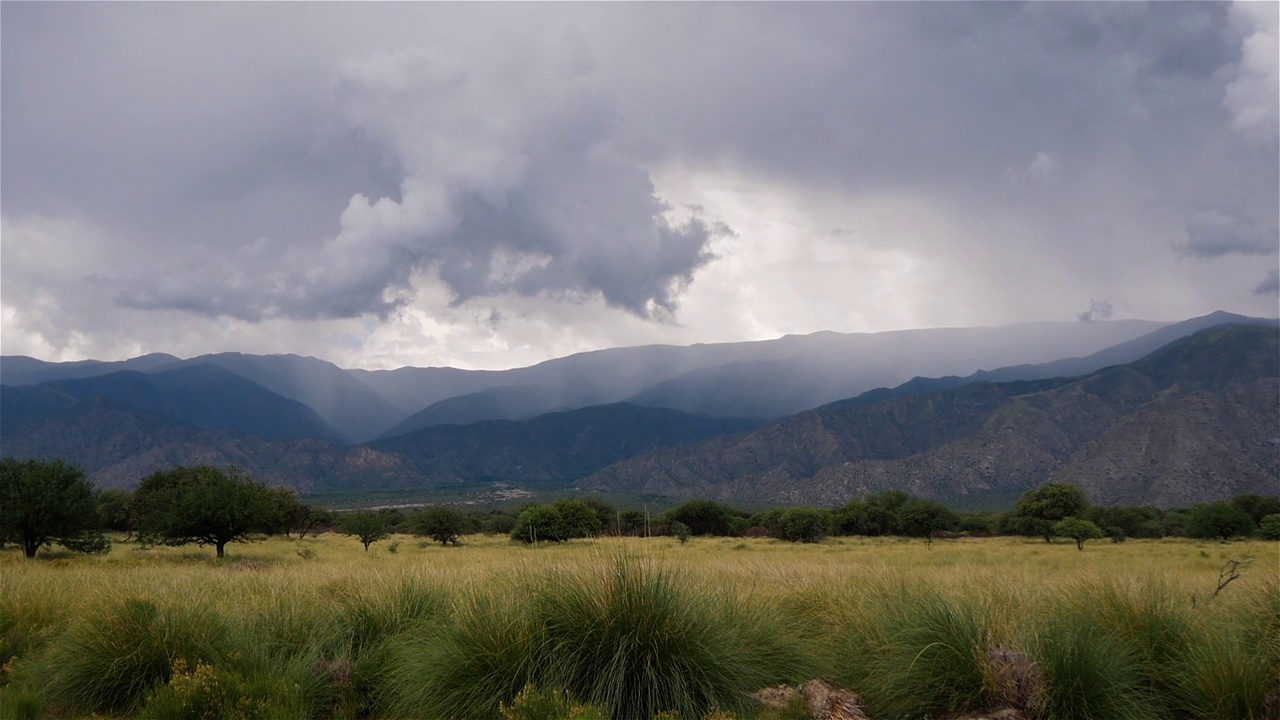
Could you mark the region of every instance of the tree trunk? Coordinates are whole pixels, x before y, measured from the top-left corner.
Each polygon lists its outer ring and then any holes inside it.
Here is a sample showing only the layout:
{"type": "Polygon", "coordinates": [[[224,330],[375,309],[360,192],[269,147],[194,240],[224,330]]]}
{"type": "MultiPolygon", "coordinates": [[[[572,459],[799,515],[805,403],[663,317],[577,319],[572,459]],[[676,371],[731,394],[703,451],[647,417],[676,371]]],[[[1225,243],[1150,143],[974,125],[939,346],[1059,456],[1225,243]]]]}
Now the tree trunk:
{"type": "Polygon", "coordinates": [[[216,558],[221,559],[225,557],[225,553],[224,551],[226,542],[224,541],[216,543],[216,558]]]}
{"type": "Polygon", "coordinates": [[[41,543],[39,541],[28,539],[24,539],[24,549],[25,557],[29,559],[34,558],[41,543]]]}

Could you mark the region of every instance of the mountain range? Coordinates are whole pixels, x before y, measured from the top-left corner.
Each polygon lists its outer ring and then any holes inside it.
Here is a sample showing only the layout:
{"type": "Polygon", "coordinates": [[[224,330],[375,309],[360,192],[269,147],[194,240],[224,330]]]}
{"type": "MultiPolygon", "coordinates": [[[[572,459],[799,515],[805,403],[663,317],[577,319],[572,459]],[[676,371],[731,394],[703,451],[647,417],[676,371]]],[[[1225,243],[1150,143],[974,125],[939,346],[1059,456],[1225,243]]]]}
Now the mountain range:
{"type": "Polygon", "coordinates": [[[1010,495],[1057,478],[1076,482],[1100,502],[1182,503],[1241,491],[1278,493],[1275,321],[1218,313],[1180,323],[1138,321],[1028,324],[993,328],[944,329],[868,334],[819,333],[751,343],[624,348],[585,353],[505,372],[412,367],[389,371],[344,370],[314,357],[228,353],[184,359],[158,353],[120,362],[49,363],[20,356],[0,357],[0,449],[5,455],[59,457],[81,464],[99,485],[129,487],[154,469],[192,463],[236,464],[265,481],[311,490],[442,486],[463,481],[559,481],[589,489],[762,502],[833,503],[890,486],[945,500],[1010,495]]]}

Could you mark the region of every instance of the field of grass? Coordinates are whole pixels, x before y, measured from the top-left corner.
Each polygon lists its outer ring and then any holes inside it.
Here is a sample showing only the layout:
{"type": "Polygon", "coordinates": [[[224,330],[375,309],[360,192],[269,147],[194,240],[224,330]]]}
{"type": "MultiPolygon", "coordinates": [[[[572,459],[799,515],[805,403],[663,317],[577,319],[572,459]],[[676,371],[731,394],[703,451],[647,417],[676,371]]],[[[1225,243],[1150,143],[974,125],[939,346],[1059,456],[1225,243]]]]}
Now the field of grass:
{"type": "Polygon", "coordinates": [[[1171,540],[1089,544],[1082,553],[1072,544],[1001,538],[939,541],[839,538],[808,546],[767,539],[697,538],[683,546],[671,538],[610,538],[528,548],[499,537],[471,536],[454,549],[403,537],[377,543],[367,554],[353,537],[325,536],[230,546],[226,561],[214,561],[212,548],[151,548],[118,542],[109,555],[86,557],[51,553],[31,562],[10,548],[0,553],[0,717],[296,718],[519,718],[576,716],[619,718],[806,718],[800,709],[760,710],[744,693],[764,687],[821,677],[864,696],[871,718],[942,718],[952,713],[1012,704],[1036,719],[1262,719],[1264,702],[1280,685],[1280,543],[1171,540]],[[1247,558],[1240,577],[1214,597],[1223,563],[1247,558]]]}

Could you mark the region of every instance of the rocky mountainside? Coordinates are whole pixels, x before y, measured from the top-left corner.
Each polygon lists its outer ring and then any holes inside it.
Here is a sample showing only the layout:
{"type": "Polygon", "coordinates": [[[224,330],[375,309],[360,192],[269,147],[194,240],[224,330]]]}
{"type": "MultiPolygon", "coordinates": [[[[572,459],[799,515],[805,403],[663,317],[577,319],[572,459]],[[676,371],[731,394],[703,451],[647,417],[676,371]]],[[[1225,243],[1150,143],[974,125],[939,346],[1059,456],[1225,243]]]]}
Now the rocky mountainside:
{"type": "Polygon", "coordinates": [[[7,441],[11,426],[15,429],[77,402],[98,397],[110,399],[137,409],[160,414],[195,427],[255,435],[265,439],[312,438],[338,442],[341,434],[308,406],[277,394],[234,373],[213,365],[194,365],[150,373],[126,370],[89,378],[53,380],[34,387],[0,386],[0,429],[7,441]]]}
{"type": "Polygon", "coordinates": [[[186,464],[235,465],[265,483],[294,486],[304,491],[339,489],[431,487],[487,479],[513,482],[579,478],[619,460],[664,447],[757,427],[759,423],[692,416],[675,411],[618,404],[544,415],[525,422],[491,421],[465,426],[440,426],[369,445],[346,447],[323,440],[300,438],[270,440],[254,435],[204,429],[100,395],[78,401],[42,385],[31,388],[5,388],[4,407],[23,408],[29,421],[22,425],[4,425],[4,453],[13,456],[61,458],[81,466],[100,487],[132,487],[150,472],[186,464]]]}
{"type": "Polygon", "coordinates": [[[990,494],[1012,495],[1053,480],[1073,481],[1099,503],[1137,502],[1169,506],[1249,492],[1276,494],[1280,468],[1280,331],[1272,327],[1219,326],[1177,341],[1136,362],[1104,369],[1082,378],[993,383],[977,382],[944,391],[869,400],[851,399],[805,412],[752,432],[661,451],[610,466],[580,483],[587,489],[623,489],[680,497],[707,497],[745,501],[833,504],[870,492],[892,488],[946,501],[990,494]]]}

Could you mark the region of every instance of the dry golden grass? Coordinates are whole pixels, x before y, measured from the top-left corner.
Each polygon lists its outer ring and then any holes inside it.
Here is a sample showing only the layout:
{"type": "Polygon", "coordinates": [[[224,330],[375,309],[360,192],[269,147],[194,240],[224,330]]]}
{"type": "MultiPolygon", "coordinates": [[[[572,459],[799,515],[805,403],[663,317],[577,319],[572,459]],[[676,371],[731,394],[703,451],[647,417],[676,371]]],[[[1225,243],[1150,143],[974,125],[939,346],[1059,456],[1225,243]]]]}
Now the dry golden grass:
{"type": "MultiPolygon", "coordinates": [[[[366,553],[354,538],[331,534],[302,540],[280,538],[229,547],[227,560],[216,561],[211,548],[143,548],[121,541],[102,557],[50,553],[30,562],[11,548],[0,553],[0,661],[15,655],[9,675],[20,678],[22,664],[47,656],[63,633],[92,624],[100,613],[127,600],[149,602],[160,608],[191,608],[224,619],[240,646],[273,644],[289,657],[360,655],[361,648],[404,632],[422,618],[446,618],[464,598],[493,597],[518,605],[526,600],[519,594],[538,578],[581,576],[625,557],[660,569],[686,588],[705,588],[747,600],[753,608],[803,621],[822,645],[827,675],[851,684],[864,682],[894,703],[893,668],[840,666],[840,655],[864,654],[878,642],[885,652],[914,641],[883,625],[899,611],[928,613],[939,607],[932,597],[980,623],[985,645],[1052,649],[1051,618],[1079,613],[1087,617],[1094,605],[1119,596],[1122,607],[1109,632],[1119,639],[1131,634],[1140,652],[1144,607],[1168,606],[1196,638],[1225,638],[1231,648],[1262,647],[1265,653],[1280,653],[1280,543],[1258,541],[1225,543],[1176,539],[1089,543],[1082,552],[1069,542],[1051,544],[1020,538],[959,539],[933,543],[895,538],[837,538],[808,546],[768,539],[696,538],[684,545],[671,538],[612,538],[530,547],[492,536],[467,536],[460,547],[444,547],[402,535],[376,544],[366,553]],[[1213,598],[1224,562],[1251,559],[1241,577],[1213,598]],[[323,649],[308,645],[324,635],[323,649]]],[[[1212,699],[1259,677],[1264,684],[1280,665],[1280,658],[1266,657],[1253,677],[1228,680],[1201,693],[1212,699]]],[[[1239,650],[1228,649],[1185,671],[1205,679],[1230,670],[1239,650]]],[[[305,677],[314,660],[298,660],[298,677],[305,677]]],[[[1248,709],[1213,717],[1253,717],[1248,709]]],[[[53,700],[54,707],[76,708],[71,700],[53,700]]]]}

